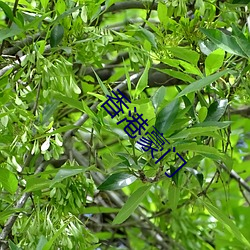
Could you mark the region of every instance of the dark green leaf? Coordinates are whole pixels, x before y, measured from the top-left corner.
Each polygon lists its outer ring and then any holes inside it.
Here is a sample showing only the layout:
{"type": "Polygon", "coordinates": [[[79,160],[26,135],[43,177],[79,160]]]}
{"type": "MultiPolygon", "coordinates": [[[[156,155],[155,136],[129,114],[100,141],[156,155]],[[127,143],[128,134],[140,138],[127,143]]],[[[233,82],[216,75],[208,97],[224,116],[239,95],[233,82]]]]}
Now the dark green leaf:
{"type": "Polygon", "coordinates": [[[179,104],[178,99],[175,99],[159,112],[158,116],[157,114],[155,125],[157,129],[161,132],[165,133],[171,126],[173,124],[178,112],[179,108],[179,104]]]}
{"type": "Polygon", "coordinates": [[[64,29],[62,25],[60,24],[59,24],[55,26],[54,27],[51,32],[50,41],[50,43],[51,47],[56,47],[61,41],[63,37],[64,33],[64,29]]]}
{"type": "Polygon", "coordinates": [[[6,16],[12,21],[14,21],[14,17],[13,13],[11,9],[7,4],[2,1],[0,1],[0,8],[2,8],[6,16]]]}
{"type": "Polygon", "coordinates": [[[228,100],[226,99],[221,99],[223,100],[216,101],[210,105],[208,109],[208,113],[206,118],[204,122],[211,121],[220,121],[218,120],[222,117],[226,110],[228,104],[228,100]]]}
{"type": "Polygon", "coordinates": [[[201,89],[206,86],[212,83],[217,80],[224,75],[230,72],[230,70],[225,70],[220,72],[219,72],[201,79],[194,82],[189,85],[181,92],[177,95],[177,98],[192,92],[194,92],[201,89]]]}
{"type": "Polygon", "coordinates": [[[233,0],[232,4],[244,4],[245,5],[249,4],[250,1],[248,0],[233,0]]]}
{"type": "Polygon", "coordinates": [[[132,183],[136,180],[136,177],[133,175],[127,173],[121,172],[119,173],[117,173],[113,174],[106,179],[98,188],[100,190],[117,190],[129,185],[132,183]]]}
{"type": "Polygon", "coordinates": [[[237,42],[236,38],[235,37],[224,34],[222,31],[215,29],[208,29],[200,28],[201,31],[213,42],[220,48],[232,54],[238,55],[242,57],[246,57],[246,55],[237,42]]]}

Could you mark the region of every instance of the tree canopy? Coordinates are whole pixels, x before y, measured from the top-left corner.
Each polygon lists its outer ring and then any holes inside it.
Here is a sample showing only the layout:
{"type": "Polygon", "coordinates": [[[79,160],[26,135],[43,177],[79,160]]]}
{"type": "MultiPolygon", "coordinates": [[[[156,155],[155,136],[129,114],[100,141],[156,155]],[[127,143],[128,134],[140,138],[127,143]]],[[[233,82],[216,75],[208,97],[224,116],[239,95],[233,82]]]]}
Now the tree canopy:
{"type": "Polygon", "coordinates": [[[0,249],[20,250],[25,249],[43,250],[54,249],[165,249],[202,249],[239,250],[250,249],[250,183],[250,120],[250,62],[250,24],[249,1],[243,0],[218,1],[214,0],[155,0],[151,1],[87,0],[9,0],[0,2],[0,133],[0,249]]]}

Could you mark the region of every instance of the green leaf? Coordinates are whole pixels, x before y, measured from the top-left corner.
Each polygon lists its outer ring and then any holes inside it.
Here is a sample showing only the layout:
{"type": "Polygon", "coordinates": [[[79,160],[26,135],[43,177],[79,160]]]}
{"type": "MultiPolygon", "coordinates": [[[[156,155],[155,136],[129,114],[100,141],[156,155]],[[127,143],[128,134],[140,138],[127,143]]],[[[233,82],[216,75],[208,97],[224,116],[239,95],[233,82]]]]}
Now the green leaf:
{"type": "Polygon", "coordinates": [[[60,43],[63,38],[64,32],[64,27],[60,24],[59,24],[55,26],[54,27],[51,32],[50,41],[50,43],[51,47],[55,47],[60,43]]]}
{"type": "Polygon", "coordinates": [[[225,51],[221,49],[218,49],[209,54],[205,61],[205,72],[207,76],[210,75],[220,69],[220,68],[223,64],[224,61],[225,51]]]}
{"type": "Polygon", "coordinates": [[[14,21],[14,17],[13,13],[11,9],[7,4],[2,1],[0,1],[0,8],[2,8],[6,16],[12,21],[14,21]]]}
{"type": "Polygon", "coordinates": [[[134,95],[135,97],[136,99],[142,91],[147,87],[148,83],[148,73],[150,66],[150,60],[148,60],[145,68],[144,71],[141,76],[137,84],[134,95]]]}
{"type": "Polygon", "coordinates": [[[65,96],[57,92],[54,92],[53,95],[54,98],[62,102],[67,104],[72,107],[77,109],[83,112],[85,112],[85,111],[81,102],[72,98],[71,98],[67,96],[65,96]]]}
{"type": "Polygon", "coordinates": [[[23,250],[20,248],[16,245],[10,240],[8,241],[10,249],[11,250],[23,250]]]}
{"type": "Polygon", "coordinates": [[[134,182],[137,178],[133,175],[127,173],[121,172],[119,173],[117,173],[113,174],[106,179],[98,188],[100,190],[117,190],[129,185],[134,182]]]}
{"type": "Polygon", "coordinates": [[[165,133],[171,126],[173,124],[178,113],[179,108],[179,104],[178,99],[174,99],[171,103],[169,103],[166,107],[162,109],[156,117],[155,127],[161,132],[165,133]]]}
{"type": "Polygon", "coordinates": [[[228,127],[228,126],[233,123],[230,121],[216,122],[218,121],[203,121],[205,122],[198,123],[193,126],[194,127],[217,127],[217,129],[220,129],[228,127]]]}
{"type": "Polygon", "coordinates": [[[37,250],[43,250],[43,248],[46,244],[48,242],[45,236],[43,235],[41,235],[37,246],[36,249],[37,250]]]}
{"type": "Polygon", "coordinates": [[[135,33],[138,34],[138,32],[144,41],[146,40],[149,41],[153,48],[156,48],[157,46],[155,39],[155,35],[151,32],[150,31],[139,26],[140,30],[135,33]]]}
{"type": "Polygon", "coordinates": [[[246,55],[241,48],[237,42],[236,38],[232,36],[229,36],[225,34],[221,31],[216,29],[208,29],[200,28],[201,32],[202,32],[213,42],[220,48],[232,54],[238,55],[242,57],[246,57],[246,55]]]}
{"type": "Polygon", "coordinates": [[[120,224],[123,222],[131,215],[141,202],[148,192],[151,186],[149,185],[144,185],[136,190],[128,199],[117,215],[112,223],[113,224],[120,224]]]}
{"type": "Polygon", "coordinates": [[[164,99],[166,92],[166,87],[162,86],[159,88],[158,88],[154,95],[153,95],[151,99],[153,106],[155,110],[156,112],[157,110],[157,109],[160,105],[164,99]]]}
{"type": "Polygon", "coordinates": [[[119,212],[120,209],[111,207],[93,206],[89,207],[81,207],[83,208],[79,211],[83,214],[97,214],[110,213],[114,213],[119,212]]]}
{"type": "Polygon", "coordinates": [[[196,66],[198,62],[200,55],[200,54],[195,51],[188,49],[179,47],[175,47],[167,49],[171,52],[172,52],[175,57],[179,58],[191,63],[192,65],[196,66]]]}
{"type": "Polygon", "coordinates": [[[185,169],[193,175],[195,176],[195,177],[198,181],[201,187],[202,187],[204,181],[204,177],[202,173],[193,168],[186,167],[185,169]]]}
{"type": "Polygon", "coordinates": [[[249,0],[233,0],[232,3],[233,4],[241,4],[245,5],[249,4],[249,0]]]}
{"type": "Polygon", "coordinates": [[[173,77],[181,80],[184,81],[191,83],[191,82],[195,81],[195,79],[187,74],[182,72],[171,69],[163,69],[155,68],[156,70],[166,74],[173,77]]]}
{"type": "Polygon", "coordinates": [[[51,249],[52,246],[54,241],[58,238],[60,234],[64,231],[67,226],[68,226],[69,222],[66,223],[67,222],[63,222],[65,223],[60,229],[55,232],[53,236],[45,245],[42,250],[47,250],[51,249]]]}
{"type": "Polygon", "coordinates": [[[41,177],[33,176],[26,178],[26,187],[24,191],[25,192],[38,191],[43,190],[49,188],[51,184],[51,180],[46,179],[41,177]]]}
{"type": "Polygon", "coordinates": [[[168,202],[171,209],[174,210],[177,208],[178,203],[180,196],[180,189],[174,184],[173,184],[169,186],[168,193],[168,202]]]}
{"type": "Polygon", "coordinates": [[[167,12],[167,7],[165,3],[161,2],[158,3],[157,11],[158,17],[161,23],[166,24],[167,24],[168,18],[167,14],[168,10],[167,12]]]}
{"type": "Polygon", "coordinates": [[[185,139],[189,138],[193,138],[197,136],[206,135],[206,133],[210,131],[214,131],[220,128],[214,127],[194,127],[186,129],[170,137],[172,139],[181,139],[185,138],[185,139]]]}
{"type": "Polygon", "coordinates": [[[207,109],[207,108],[203,106],[203,108],[202,106],[198,112],[198,114],[199,122],[203,122],[205,119],[207,115],[208,110],[207,109]]]}
{"type": "Polygon", "coordinates": [[[0,30],[0,41],[2,41],[7,38],[18,35],[24,31],[24,30],[19,28],[19,27],[15,25],[10,28],[0,30]]]}
{"type": "Polygon", "coordinates": [[[65,167],[60,169],[54,178],[51,183],[51,186],[55,184],[56,183],[60,182],[66,178],[71,177],[69,176],[73,176],[86,171],[86,169],[82,167],[76,166],[78,167],[69,166],[65,166],[65,167]]]}
{"type": "Polygon", "coordinates": [[[105,85],[100,78],[96,73],[94,70],[93,70],[97,80],[101,87],[103,91],[106,96],[109,95],[111,95],[109,91],[108,90],[105,85]]]}
{"type": "Polygon", "coordinates": [[[207,118],[206,116],[205,122],[210,121],[220,121],[218,120],[222,117],[226,110],[228,104],[228,100],[226,99],[221,99],[223,100],[216,101],[209,106],[208,111],[207,118]]]}
{"type": "Polygon", "coordinates": [[[189,85],[182,91],[177,95],[177,99],[178,98],[189,93],[194,92],[201,89],[206,86],[212,83],[217,80],[224,75],[232,71],[228,70],[224,70],[220,72],[219,72],[201,79],[194,82],[189,85]]]}
{"type": "Polygon", "coordinates": [[[203,203],[207,209],[210,214],[214,217],[220,222],[221,222],[226,229],[246,246],[249,248],[250,248],[250,244],[249,242],[234,223],[231,219],[230,219],[220,210],[211,204],[200,199],[203,203]]]}
{"type": "Polygon", "coordinates": [[[0,168],[0,182],[4,188],[5,189],[12,194],[14,194],[16,191],[18,187],[18,181],[16,177],[12,172],[7,169],[3,168],[0,168]]]}

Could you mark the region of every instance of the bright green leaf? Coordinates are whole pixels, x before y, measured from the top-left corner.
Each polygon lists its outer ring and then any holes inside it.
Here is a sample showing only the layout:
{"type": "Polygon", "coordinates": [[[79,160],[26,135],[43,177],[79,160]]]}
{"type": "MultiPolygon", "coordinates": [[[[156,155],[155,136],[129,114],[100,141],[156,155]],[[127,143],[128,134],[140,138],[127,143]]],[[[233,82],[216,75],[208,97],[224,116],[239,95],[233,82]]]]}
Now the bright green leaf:
{"type": "Polygon", "coordinates": [[[212,74],[218,70],[220,69],[220,68],[223,64],[225,53],[225,51],[221,49],[218,49],[209,54],[205,61],[205,72],[207,76],[212,74]]]}
{"type": "Polygon", "coordinates": [[[7,169],[3,168],[0,168],[0,182],[5,189],[12,194],[14,194],[16,191],[18,187],[18,181],[16,177],[12,172],[7,169]]]}

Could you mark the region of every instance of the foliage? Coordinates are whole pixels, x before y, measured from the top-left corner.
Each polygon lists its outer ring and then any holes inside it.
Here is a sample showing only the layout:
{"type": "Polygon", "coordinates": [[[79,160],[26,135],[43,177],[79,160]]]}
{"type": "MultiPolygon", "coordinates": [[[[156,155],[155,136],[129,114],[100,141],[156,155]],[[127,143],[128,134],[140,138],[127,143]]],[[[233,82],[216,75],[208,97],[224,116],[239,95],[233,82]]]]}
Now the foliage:
{"type": "Polygon", "coordinates": [[[249,215],[250,195],[249,176],[250,118],[249,51],[250,46],[248,1],[182,0],[161,1],[73,0],[42,1],[28,0],[0,1],[0,87],[0,133],[0,201],[0,243],[1,249],[149,249],[250,249],[249,215]],[[101,106],[113,91],[119,89],[132,102],[127,104],[130,110],[136,109],[149,122],[144,134],[154,125],[169,142],[161,153],[155,154],[156,158],[169,149],[174,147],[188,163],[170,179],[163,172],[173,173],[181,164],[176,154],[170,153],[156,165],[150,153],[141,149],[136,142],[140,137],[132,139],[123,131],[124,123],[116,124],[129,115],[129,109],[113,119],[101,106]]]}

